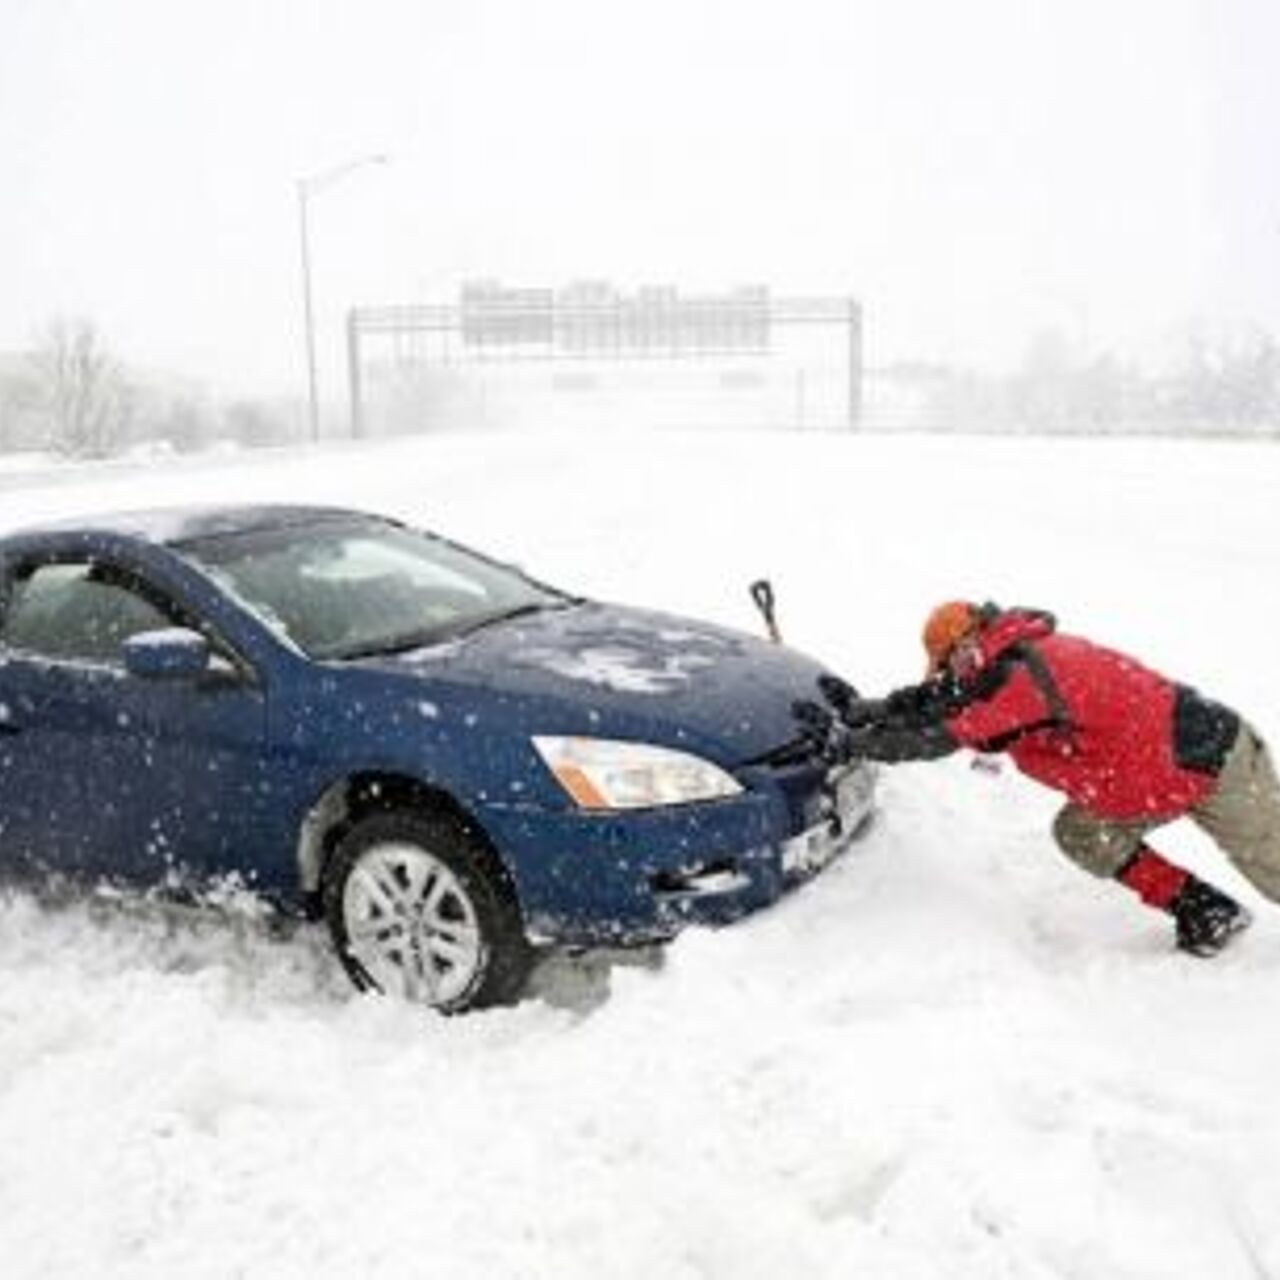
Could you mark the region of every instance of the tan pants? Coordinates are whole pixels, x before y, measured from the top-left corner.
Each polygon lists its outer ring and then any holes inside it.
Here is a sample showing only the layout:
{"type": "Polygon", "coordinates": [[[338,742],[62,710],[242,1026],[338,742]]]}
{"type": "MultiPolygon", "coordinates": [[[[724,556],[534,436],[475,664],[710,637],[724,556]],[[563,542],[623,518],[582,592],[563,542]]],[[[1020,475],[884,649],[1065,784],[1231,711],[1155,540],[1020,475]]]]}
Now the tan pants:
{"type": "MultiPolygon", "coordinates": [[[[1187,815],[1210,836],[1236,867],[1262,895],[1280,903],[1280,784],[1265,743],[1247,723],[1242,723],[1240,732],[1228,755],[1210,798],[1190,810],[1187,815]]],[[[1151,831],[1174,819],[1115,820],[1095,816],[1073,803],[1068,803],[1055,818],[1053,833],[1058,846],[1082,868],[1099,877],[1113,877],[1135,853],[1151,831]]]]}

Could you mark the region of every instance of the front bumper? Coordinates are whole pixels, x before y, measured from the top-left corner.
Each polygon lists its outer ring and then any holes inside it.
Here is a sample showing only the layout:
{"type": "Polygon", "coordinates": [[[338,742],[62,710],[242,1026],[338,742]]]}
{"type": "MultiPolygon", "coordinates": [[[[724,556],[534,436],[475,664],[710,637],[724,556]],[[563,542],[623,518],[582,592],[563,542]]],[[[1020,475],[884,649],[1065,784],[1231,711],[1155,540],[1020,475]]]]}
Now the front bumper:
{"type": "Polygon", "coordinates": [[[491,810],[484,816],[495,844],[507,855],[531,940],[568,945],[632,945],[669,938],[690,924],[725,924],[766,906],[825,867],[866,830],[874,805],[874,772],[860,764],[825,776],[814,770],[796,770],[786,777],[757,778],[741,795],[721,801],[606,815],[510,808],[491,810]]]}

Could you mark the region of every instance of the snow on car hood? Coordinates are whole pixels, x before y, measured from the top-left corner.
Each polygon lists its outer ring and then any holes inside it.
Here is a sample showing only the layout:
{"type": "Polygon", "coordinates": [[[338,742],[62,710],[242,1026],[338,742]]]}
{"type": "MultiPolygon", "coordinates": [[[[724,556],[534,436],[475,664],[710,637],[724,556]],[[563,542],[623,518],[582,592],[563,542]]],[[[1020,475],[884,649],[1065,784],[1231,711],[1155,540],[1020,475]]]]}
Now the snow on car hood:
{"type": "Polygon", "coordinates": [[[771,751],[798,736],[791,708],[796,699],[814,696],[820,665],[795,651],[707,623],[613,605],[584,603],[495,624],[459,641],[375,661],[377,666],[451,684],[483,685],[489,693],[527,700],[543,712],[553,701],[564,725],[529,725],[531,731],[576,731],[630,738],[641,736],[664,744],[717,743],[720,755],[740,761],[771,751]]]}

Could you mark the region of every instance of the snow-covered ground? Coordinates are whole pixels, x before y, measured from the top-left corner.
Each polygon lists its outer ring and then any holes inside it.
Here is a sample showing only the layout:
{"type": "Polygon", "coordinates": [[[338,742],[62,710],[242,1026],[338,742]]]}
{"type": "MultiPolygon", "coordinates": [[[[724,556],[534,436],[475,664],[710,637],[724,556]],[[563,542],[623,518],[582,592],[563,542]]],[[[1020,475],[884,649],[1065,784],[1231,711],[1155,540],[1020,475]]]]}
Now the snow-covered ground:
{"type": "MultiPolygon", "coordinates": [[[[1173,953],[1165,921],[1063,863],[1047,836],[1054,798],[1006,771],[991,777],[958,758],[887,774],[881,824],[853,855],[773,910],[724,932],[685,934],[654,968],[563,966],[542,975],[542,994],[517,1008],[447,1021],[350,994],[317,931],[280,939],[252,921],[184,923],[137,912],[0,897],[0,1274],[7,1276],[393,1276],[587,1278],[801,1277],[1253,1280],[1280,1274],[1280,915],[1267,905],[1240,949],[1208,964],[1173,953]]],[[[919,619],[934,600],[961,595],[1038,605],[1241,708],[1279,741],[1280,449],[1263,445],[902,439],[776,433],[599,433],[550,436],[489,434],[15,483],[0,490],[0,527],[92,509],[251,499],[335,501],[403,514],[584,592],[756,628],[745,584],[771,575],[787,639],[874,691],[919,675],[919,619]]],[[[1194,831],[1170,828],[1163,846],[1258,903],[1194,831]]]]}

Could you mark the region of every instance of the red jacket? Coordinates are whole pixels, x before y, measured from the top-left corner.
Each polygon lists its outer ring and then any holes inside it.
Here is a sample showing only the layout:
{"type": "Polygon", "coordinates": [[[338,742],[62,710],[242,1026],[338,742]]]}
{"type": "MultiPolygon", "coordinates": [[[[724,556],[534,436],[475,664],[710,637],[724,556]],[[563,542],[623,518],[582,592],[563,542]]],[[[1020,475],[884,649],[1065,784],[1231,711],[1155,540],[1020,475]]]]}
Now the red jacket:
{"type": "Polygon", "coordinates": [[[1121,819],[1174,818],[1208,797],[1214,788],[1216,772],[1240,725],[1235,715],[1123,655],[1074,636],[1056,633],[1049,614],[1015,609],[999,615],[978,637],[982,656],[978,669],[961,680],[943,718],[947,730],[958,743],[981,750],[1005,750],[1022,772],[1059,791],[1092,814],[1121,819]]]}

